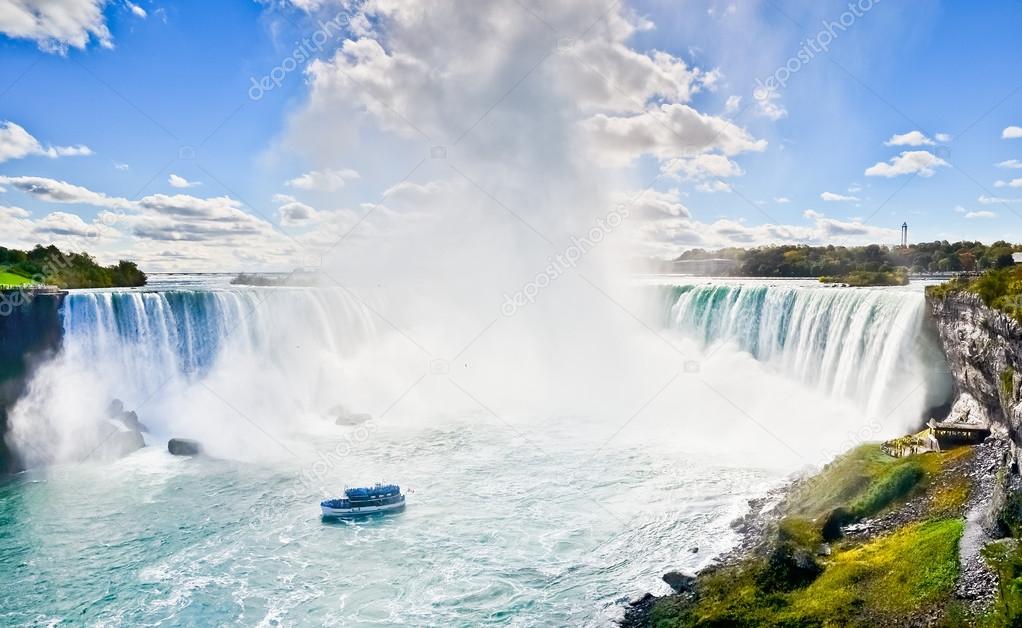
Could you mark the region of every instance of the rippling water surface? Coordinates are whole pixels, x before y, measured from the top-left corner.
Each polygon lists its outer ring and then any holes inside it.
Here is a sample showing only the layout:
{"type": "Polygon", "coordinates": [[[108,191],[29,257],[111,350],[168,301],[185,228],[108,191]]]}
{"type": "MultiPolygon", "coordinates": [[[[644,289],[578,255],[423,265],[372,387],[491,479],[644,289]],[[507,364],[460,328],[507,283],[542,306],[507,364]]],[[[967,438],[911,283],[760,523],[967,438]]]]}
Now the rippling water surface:
{"type": "Polygon", "coordinates": [[[732,542],[728,526],[747,498],[777,478],[764,471],[715,468],[709,461],[648,455],[641,449],[613,450],[594,457],[591,449],[540,449],[500,424],[479,420],[446,430],[380,432],[348,455],[350,440],[323,442],[297,452],[293,466],[263,466],[226,461],[177,458],[151,447],[114,463],[57,468],[45,474],[25,473],[0,488],[0,617],[5,624],[178,625],[605,625],[620,614],[624,600],[648,590],[664,591],[659,575],[667,568],[694,567],[732,542]],[[323,523],[316,506],[325,486],[338,486],[353,474],[397,481],[410,490],[408,508],[402,513],[351,523],[323,523]]]}

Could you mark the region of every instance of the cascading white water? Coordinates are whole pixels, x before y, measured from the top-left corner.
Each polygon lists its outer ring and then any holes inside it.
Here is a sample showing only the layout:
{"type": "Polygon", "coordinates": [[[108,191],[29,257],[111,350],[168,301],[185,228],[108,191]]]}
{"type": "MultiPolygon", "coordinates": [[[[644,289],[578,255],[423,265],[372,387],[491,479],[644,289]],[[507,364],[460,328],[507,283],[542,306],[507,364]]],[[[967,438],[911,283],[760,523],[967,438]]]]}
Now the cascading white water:
{"type": "Polygon", "coordinates": [[[294,428],[305,416],[319,416],[357,396],[346,388],[359,350],[374,343],[377,328],[370,312],[340,289],[290,289],[208,289],[71,293],[63,304],[63,351],[33,377],[28,394],[14,409],[10,429],[10,439],[29,465],[88,457],[96,445],[95,425],[105,417],[110,399],[122,399],[127,409],[137,409],[142,422],[150,429],[150,442],[177,436],[204,437],[227,454],[259,447],[259,438],[272,447],[277,434],[294,428]]]}
{"type": "Polygon", "coordinates": [[[931,335],[923,333],[924,299],[920,291],[893,289],[852,289],[811,286],[719,284],[675,286],[668,291],[668,326],[699,340],[706,347],[732,342],[739,349],[826,394],[852,399],[870,416],[879,417],[895,411],[905,396],[919,386],[926,386],[931,403],[940,403],[946,394],[943,358],[931,335]]]}
{"type": "MultiPolygon", "coordinates": [[[[254,459],[295,452],[288,439],[331,426],[330,411],[338,406],[380,417],[403,399],[400,421],[430,423],[479,411],[481,401],[504,422],[526,426],[553,439],[566,430],[574,441],[590,437],[601,448],[609,437],[625,447],[631,437],[671,444],[678,426],[686,426],[684,445],[695,450],[719,446],[725,432],[728,450],[751,446],[769,457],[749,421],[768,429],[781,454],[810,459],[861,440],[886,437],[910,428],[926,408],[944,401],[947,377],[930,335],[922,332],[923,298],[919,291],[842,289],[747,282],[642,290],[641,299],[660,300],[662,323],[680,337],[674,351],[647,329],[611,320],[593,336],[549,333],[549,319],[538,331],[527,317],[497,322],[459,361],[456,372],[432,377],[430,359],[413,340],[450,330],[448,321],[423,318],[422,326],[398,331],[375,312],[340,288],[231,288],[215,285],[186,290],[179,284],[152,291],[75,292],[64,301],[64,350],[33,377],[28,394],[13,410],[8,439],[31,466],[89,457],[97,437],[95,427],[113,398],[120,398],[151,429],[146,441],[153,445],[175,436],[200,438],[218,455],[254,459]],[[806,427],[827,421],[828,437],[805,440],[806,427]],[[639,407],[642,432],[618,431],[639,407]],[[680,369],[679,356],[699,365],[697,374],[680,369]],[[543,338],[540,351],[529,345],[543,338]]],[[[456,347],[465,347],[465,329],[452,329],[456,347]]]]}

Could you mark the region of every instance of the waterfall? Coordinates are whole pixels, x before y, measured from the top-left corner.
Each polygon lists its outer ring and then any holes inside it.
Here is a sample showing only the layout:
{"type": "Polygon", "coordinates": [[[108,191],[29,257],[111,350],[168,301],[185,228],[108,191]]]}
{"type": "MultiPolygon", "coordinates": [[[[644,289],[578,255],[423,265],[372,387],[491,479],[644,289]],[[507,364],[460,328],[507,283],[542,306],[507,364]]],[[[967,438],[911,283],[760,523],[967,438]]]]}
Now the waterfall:
{"type": "Polygon", "coordinates": [[[357,379],[359,360],[366,348],[376,345],[377,331],[372,312],[341,289],[239,288],[206,288],[139,291],[80,291],[67,295],[62,310],[64,339],[60,355],[40,368],[30,383],[28,394],[14,407],[8,439],[31,466],[88,457],[101,435],[111,399],[118,398],[149,428],[147,442],[158,443],[174,436],[197,437],[222,446],[225,454],[246,450],[285,449],[275,442],[304,422],[322,419],[370,387],[357,379]]]}
{"type": "Polygon", "coordinates": [[[733,284],[676,286],[666,291],[667,326],[699,341],[707,350],[726,342],[782,372],[829,395],[853,399],[869,415],[880,416],[895,410],[905,395],[922,385],[932,392],[932,403],[940,403],[947,387],[946,367],[932,331],[924,328],[924,298],[922,292],[905,289],[854,289],[817,286],[733,284]]]}

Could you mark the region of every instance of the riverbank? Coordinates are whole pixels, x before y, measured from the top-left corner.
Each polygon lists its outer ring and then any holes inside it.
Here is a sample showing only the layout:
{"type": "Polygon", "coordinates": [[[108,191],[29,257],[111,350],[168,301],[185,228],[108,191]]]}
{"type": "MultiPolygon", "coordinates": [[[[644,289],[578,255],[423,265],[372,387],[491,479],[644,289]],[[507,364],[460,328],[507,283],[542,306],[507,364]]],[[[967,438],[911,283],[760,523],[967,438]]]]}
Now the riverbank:
{"type": "Polygon", "coordinates": [[[997,591],[996,563],[983,556],[983,548],[995,540],[1012,536],[1003,524],[1005,497],[1018,477],[1010,472],[1010,445],[993,437],[980,445],[898,458],[883,453],[877,444],[862,445],[843,455],[812,476],[791,483],[780,495],[750,502],[750,514],[735,524],[743,536],[736,548],[690,578],[665,577],[678,592],[658,599],[648,596],[630,608],[621,626],[654,626],[658,628],[704,625],[958,625],[984,623],[999,625],[1012,611],[994,603],[997,591]]]}

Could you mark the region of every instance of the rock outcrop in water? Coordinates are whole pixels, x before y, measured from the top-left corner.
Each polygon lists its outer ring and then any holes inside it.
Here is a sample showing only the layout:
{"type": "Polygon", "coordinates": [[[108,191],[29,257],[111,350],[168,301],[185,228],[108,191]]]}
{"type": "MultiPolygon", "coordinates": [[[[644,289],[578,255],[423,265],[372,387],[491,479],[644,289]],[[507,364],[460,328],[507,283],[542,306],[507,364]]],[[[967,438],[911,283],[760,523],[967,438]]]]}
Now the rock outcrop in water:
{"type": "Polygon", "coordinates": [[[198,441],[190,439],[178,438],[171,438],[168,443],[168,450],[172,455],[185,456],[195,456],[202,453],[202,446],[198,441]]]}

